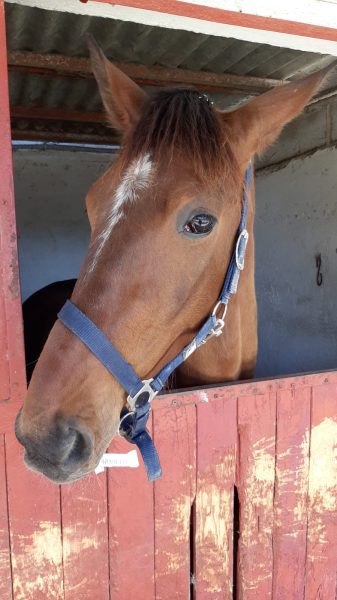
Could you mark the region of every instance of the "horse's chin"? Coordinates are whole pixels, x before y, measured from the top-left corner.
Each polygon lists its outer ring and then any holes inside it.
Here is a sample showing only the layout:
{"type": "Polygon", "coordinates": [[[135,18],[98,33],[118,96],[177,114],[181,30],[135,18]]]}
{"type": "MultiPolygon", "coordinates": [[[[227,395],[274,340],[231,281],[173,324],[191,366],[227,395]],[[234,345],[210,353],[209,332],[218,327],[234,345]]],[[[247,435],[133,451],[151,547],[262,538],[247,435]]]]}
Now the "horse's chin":
{"type": "Polygon", "coordinates": [[[81,479],[94,471],[94,468],[89,470],[74,472],[76,473],[67,473],[59,469],[59,467],[53,465],[45,461],[39,457],[32,457],[25,449],[24,454],[24,461],[29,470],[42,475],[52,482],[56,484],[61,484],[72,483],[76,481],[81,479]]]}

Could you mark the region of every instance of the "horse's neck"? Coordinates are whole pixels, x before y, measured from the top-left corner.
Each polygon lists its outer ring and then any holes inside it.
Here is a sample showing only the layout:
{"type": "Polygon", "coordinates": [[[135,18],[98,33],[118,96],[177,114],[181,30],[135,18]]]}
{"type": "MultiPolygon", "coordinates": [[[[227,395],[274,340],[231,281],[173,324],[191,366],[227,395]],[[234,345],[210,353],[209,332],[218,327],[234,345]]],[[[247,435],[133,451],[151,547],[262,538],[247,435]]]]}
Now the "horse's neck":
{"type": "Polygon", "coordinates": [[[176,378],[177,387],[182,387],[250,378],[253,377],[257,353],[257,318],[254,276],[254,241],[253,236],[254,214],[254,193],[252,189],[248,225],[249,239],[245,261],[245,267],[240,277],[237,294],[230,299],[224,329],[222,335],[209,340],[205,345],[200,347],[178,370],[176,378]]]}

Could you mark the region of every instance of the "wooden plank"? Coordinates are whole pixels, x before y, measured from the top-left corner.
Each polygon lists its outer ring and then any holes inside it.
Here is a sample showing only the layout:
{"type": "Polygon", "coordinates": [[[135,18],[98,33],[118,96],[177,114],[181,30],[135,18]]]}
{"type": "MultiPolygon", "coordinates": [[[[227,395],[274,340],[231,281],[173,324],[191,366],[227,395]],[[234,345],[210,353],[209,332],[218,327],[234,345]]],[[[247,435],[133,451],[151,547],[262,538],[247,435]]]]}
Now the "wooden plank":
{"type": "MultiPolygon", "coordinates": [[[[2,215],[5,210],[7,213],[6,196],[10,192],[9,187],[10,181],[8,172],[11,168],[11,149],[9,157],[8,118],[8,89],[6,86],[7,81],[6,52],[6,44],[4,26],[4,9],[3,2],[0,2],[0,79],[1,83],[0,92],[0,142],[2,150],[0,153],[0,197],[1,215],[2,215]]],[[[1,216],[0,226],[0,330],[0,401],[8,399],[10,395],[8,353],[7,342],[7,330],[5,296],[7,296],[2,263],[9,258],[4,248],[3,231],[4,225],[1,220],[5,217],[1,216]]]]}
{"type": "Polygon", "coordinates": [[[276,400],[274,392],[266,395],[238,398],[239,461],[238,466],[238,489],[240,505],[240,529],[238,563],[238,599],[251,600],[259,598],[266,600],[272,598],[273,546],[272,534],[273,530],[273,502],[275,478],[275,442],[276,400]]]}
{"type": "MultiPolygon", "coordinates": [[[[254,95],[282,84],[283,80],[237,75],[229,73],[215,73],[204,71],[195,71],[183,69],[120,63],[113,61],[115,65],[140,85],[151,86],[194,85],[205,91],[222,92],[226,93],[244,91],[254,95]]],[[[8,55],[8,65],[9,71],[14,70],[24,71],[31,70],[32,74],[51,76],[68,76],[93,77],[90,59],[85,57],[74,57],[52,54],[41,54],[24,51],[10,51],[8,55]]]]}
{"type": "Polygon", "coordinates": [[[22,320],[16,230],[11,138],[9,108],[7,61],[4,2],[0,0],[0,148],[0,206],[1,210],[0,229],[0,272],[2,272],[2,286],[0,280],[0,294],[2,294],[0,335],[4,337],[0,343],[0,400],[9,398],[8,380],[10,383],[10,399],[17,401],[22,400],[25,392],[25,376],[22,320]],[[8,366],[3,365],[8,361],[8,366]],[[6,343],[4,351],[4,339],[6,343]],[[6,320],[4,325],[4,315],[6,320]]]}
{"type": "Polygon", "coordinates": [[[60,492],[59,487],[40,475],[29,471],[23,462],[23,452],[13,434],[7,434],[6,439],[7,471],[11,549],[13,577],[14,600],[64,600],[62,561],[62,548],[60,518],[60,492]]]}
{"type": "Polygon", "coordinates": [[[326,600],[334,599],[336,592],[337,538],[337,385],[326,385],[324,386],[313,387],[310,456],[309,479],[309,494],[307,554],[307,573],[305,591],[305,600],[321,599],[326,600]]]}
{"type": "MultiPolygon", "coordinates": [[[[141,457],[139,456],[140,467],[136,468],[112,468],[108,470],[108,508],[109,530],[109,545],[111,598],[121,600],[133,600],[140,597],[140,593],[145,600],[155,600],[154,583],[154,537],[153,522],[154,518],[153,499],[153,484],[148,482],[145,470],[141,457]]],[[[136,448],[120,438],[115,438],[110,445],[109,452],[116,452],[125,453],[136,448]]],[[[101,473],[98,478],[105,477],[101,473]]]]}
{"type": "Polygon", "coordinates": [[[196,415],[195,406],[190,406],[154,410],[154,438],[160,457],[163,470],[163,477],[155,483],[155,587],[155,600],[185,600],[189,598],[191,565],[190,560],[190,533],[191,507],[195,494],[195,478],[196,474],[195,453],[196,427],[196,415]]]}
{"type": "Polygon", "coordinates": [[[9,373],[8,355],[7,346],[7,335],[6,316],[4,298],[4,284],[2,278],[2,271],[0,267],[0,402],[8,400],[10,396],[9,373]]]}
{"type": "Polygon", "coordinates": [[[274,545],[273,592],[273,600],[297,600],[304,597],[306,554],[307,519],[307,504],[309,464],[309,454],[311,387],[301,389],[280,391],[277,396],[277,430],[276,453],[276,479],[274,505],[274,530],[273,537],[274,545]]]}
{"type": "Polygon", "coordinates": [[[11,106],[11,117],[16,118],[65,121],[79,122],[98,123],[107,124],[108,120],[106,114],[103,112],[98,112],[82,111],[58,109],[48,109],[35,107],[15,106],[11,106]]]}
{"type": "Polygon", "coordinates": [[[10,555],[9,532],[8,524],[9,526],[7,503],[7,491],[5,455],[5,438],[2,434],[0,437],[0,596],[1,600],[12,600],[12,587],[11,568],[10,555]]]}
{"type": "Polygon", "coordinates": [[[0,402],[0,434],[13,433],[14,429],[15,419],[17,414],[19,410],[22,406],[22,403],[16,403],[9,401],[0,402]]]}
{"type": "Polygon", "coordinates": [[[324,371],[317,373],[298,374],[290,377],[281,377],[273,379],[249,380],[247,382],[231,383],[216,387],[213,386],[182,391],[176,391],[172,393],[161,395],[159,400],[154,400],[155,407],[159,401],[161,407],[170,406],[174,404],[198,404],[207,401],[211,403],[215,400],[228,398],[247,397],[262,395],[267,395],[272,392],[275,393],[280,390],[299,389],[304,387],[331,384],[337,385],[337,371],[324,371]]]}
{"type": "Polygon", "coordinates": [[[87,600],[92,597],[101,600],[109,600],[109,564],[108,541],[107,498],[106,477],[99,477],[95,474],[92,474],[69,486],[62,486],[61,493],[62,529],[65,600],[87,600]]]}
{"type": "Polygon", "coordinates": [[[197,483],[196,506],[196,541],[195,554],[196,600],[220,599],[229,600],[233,599],[233,556],[234,492],[236,461],[237,423],[237,403],[236,398],[217,400],[211,403],[200,403],[197,408],[197,483]]]}
{"type": "MultiPolygon", "coordinates": [[[[131,8],[160,12],[166,14],[195,19],[206,22],[216,23],[241,27],[263,31],[267,31],[293,35],[322,40],[337,41],[337,32],[335,28],[317,24],[317,14],[315,14],[315,23],[305,22],[307,13],[302,13],[301,19],[292,21],[287,19],[271,17],[264,14],[245,13],[239,4],[237,10],[229,10],[215,6],[211,6],[209,2],[188,2],[181,0],[119,0],[118,6],[125,6],[131,8]]],[[[115,4],[115,0],[96,0],[96,2],[107,4],[115,4]]],[[[269,2],[267,15],[269,15],[269,2]]],[[[88,0],[82,0],[84,3],[88,0]]],[[[264,6],[264,13],[266,9],[264,6]]]]}

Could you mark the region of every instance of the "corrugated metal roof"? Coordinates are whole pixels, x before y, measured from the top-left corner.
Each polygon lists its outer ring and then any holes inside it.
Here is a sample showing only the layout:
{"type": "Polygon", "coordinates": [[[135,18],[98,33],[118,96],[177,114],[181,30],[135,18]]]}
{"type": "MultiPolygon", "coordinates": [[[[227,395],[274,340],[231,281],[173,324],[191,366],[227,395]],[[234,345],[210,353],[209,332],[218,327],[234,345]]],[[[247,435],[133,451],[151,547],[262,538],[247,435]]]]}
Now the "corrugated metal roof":
{"type": "MultiPolygon", "coordinates": [[[[9,50],[15,50],[83,57],[88,55],[84,34],[90,31],[111,60],[124,63],[142,64],[148,66],[159,65],[164,67],[268,78],[289,79],[318,70],[333,60],[330,56],[311,53],[179,30],[172,30],[140,24],[60,12],[56,12],[12,4],[5,4],[8,46],[9,50]]],[[[10,72],[10,96],[12,106],[20,106],[83,111],[101,111],[101,104],[96,84],[92,79],[86,79],[17,72],[10,72]]],[[[214,98],[221,108],[230,107],[246,98],[248,93],[234,95],[218,94],[214,98]]],[[[334,81],[330,80],[328,87],[337,86],[337,74],[334,81]]]]}

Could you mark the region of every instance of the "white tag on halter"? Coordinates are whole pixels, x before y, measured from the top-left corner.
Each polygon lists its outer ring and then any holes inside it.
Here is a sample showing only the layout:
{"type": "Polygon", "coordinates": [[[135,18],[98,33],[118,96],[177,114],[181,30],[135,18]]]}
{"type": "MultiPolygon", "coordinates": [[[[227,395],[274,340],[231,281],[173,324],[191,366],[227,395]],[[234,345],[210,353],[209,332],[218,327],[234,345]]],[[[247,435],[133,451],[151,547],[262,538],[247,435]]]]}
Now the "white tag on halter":
{"type": "Polygon", "coordinates": [[[139,466],[138,456],[136,450],[132,450],[127,453],[107,453],[103,455],[98,465],[95,470],[96,475],[103,472],[105,468],[118,467],[124,467],[135,468],[139,466]]]}

